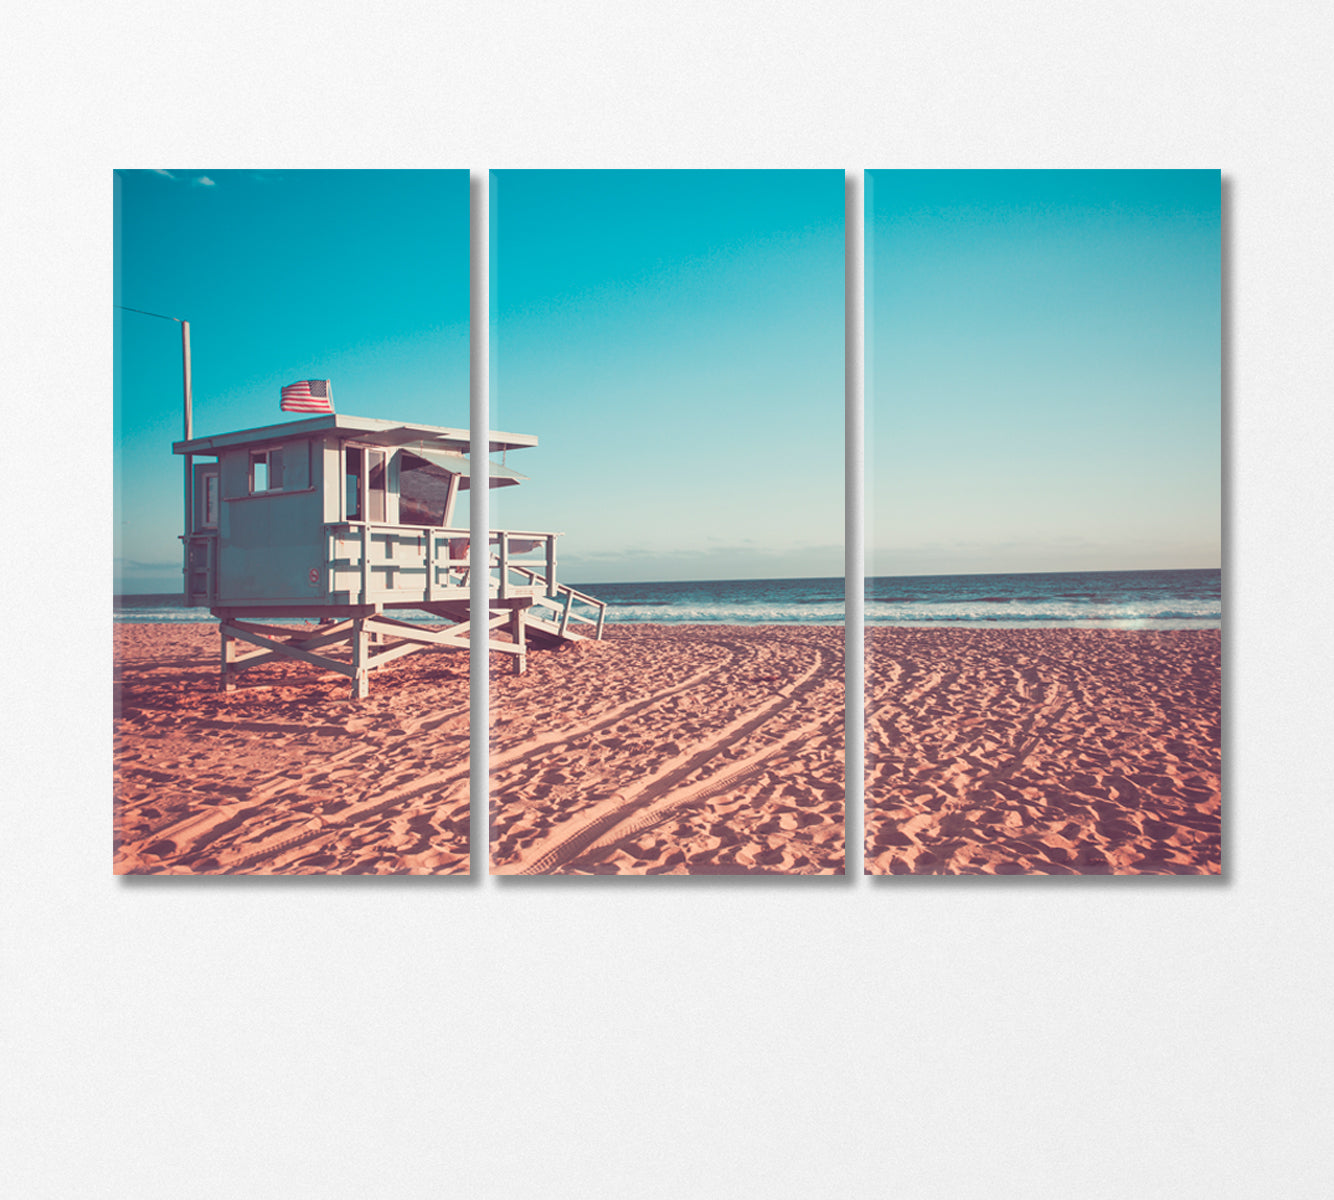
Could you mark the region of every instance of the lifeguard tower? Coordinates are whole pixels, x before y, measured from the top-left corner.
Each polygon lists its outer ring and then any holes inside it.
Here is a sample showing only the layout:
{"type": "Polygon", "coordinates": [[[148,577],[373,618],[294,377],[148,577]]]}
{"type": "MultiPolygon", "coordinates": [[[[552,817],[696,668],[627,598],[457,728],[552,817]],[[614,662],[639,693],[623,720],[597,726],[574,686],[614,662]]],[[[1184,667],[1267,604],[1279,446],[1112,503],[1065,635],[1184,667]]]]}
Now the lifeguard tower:
{"type": "MultiPolygon", "coordinates": [[[[371,671],[401,656],[426,648],[468,649],[472,533],[454,521],[459,495],[484,474],[492,488],[519,484],[525,477],[491,461],[488,454],[536,446],[536,436],[491,432],[485,464],[470,460],[468,431],[329,413],[289,422],[173,443],[173,452],[186,456],[187,493],[184,544],[184,604],[208,607],[221,624],[221,688],[234,691],[237,671],[280,658],[296,659],[350,677],[354,697],[367,696],[371,671]],[[402,619],[406,610],[420,610],[446,623],[442,629],[402,619]],[[313,630],[266,623],[283,617],[320,622],[313,630]]],[[[490,530],[487,535],[488,649],[513,656],[516,673],[525,670],[527,647],[602,637],[605,603],[556,581],[556,533],[490,530]]]]}

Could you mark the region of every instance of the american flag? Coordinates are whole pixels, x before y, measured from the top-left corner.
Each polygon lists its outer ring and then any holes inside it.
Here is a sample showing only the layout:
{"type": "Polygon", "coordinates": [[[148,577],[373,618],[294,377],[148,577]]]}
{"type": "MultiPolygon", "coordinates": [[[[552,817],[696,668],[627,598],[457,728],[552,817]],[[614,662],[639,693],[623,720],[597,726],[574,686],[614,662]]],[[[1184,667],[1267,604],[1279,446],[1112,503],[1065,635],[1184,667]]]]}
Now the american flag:
{"type": "Polygon", "coordinates": [[[304,380],[281,388],[281,411],[316,413],[332,413],[331,389],[329,380],[304,380]]]}

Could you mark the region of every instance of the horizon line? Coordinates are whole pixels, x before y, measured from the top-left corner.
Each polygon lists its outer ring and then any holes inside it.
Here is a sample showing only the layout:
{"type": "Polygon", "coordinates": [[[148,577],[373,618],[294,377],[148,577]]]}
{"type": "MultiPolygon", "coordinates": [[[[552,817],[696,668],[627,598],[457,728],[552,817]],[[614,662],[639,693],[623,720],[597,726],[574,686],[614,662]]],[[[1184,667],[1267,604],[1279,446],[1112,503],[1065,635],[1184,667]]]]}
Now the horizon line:
{"type": "MultiPolygon", "coordinates": [[[[980,571],[930,572],[878,575],[862,575],[863,581],[879,579],[948,578],[962,577],[1051,575],[1118,574],[1133,574],[1153,572],[1222,571],[1220,565],[1209,567],[1156,567],[1068,570],[1056,571],[980,571]]],[[[822,576],[793,576],[692,579],[663,579],[578,581],[578,587],[652,586],[657,585],[716,583],[740,584],[757,583],[802,582],[817,580],[846,581],[847,575],[826,575],[822,576]]],[[[113,599],[121,600],[132,597],[171,598],[184,595],[183,589],[180,593],[173,591],[112,592],[113,599]]]]}

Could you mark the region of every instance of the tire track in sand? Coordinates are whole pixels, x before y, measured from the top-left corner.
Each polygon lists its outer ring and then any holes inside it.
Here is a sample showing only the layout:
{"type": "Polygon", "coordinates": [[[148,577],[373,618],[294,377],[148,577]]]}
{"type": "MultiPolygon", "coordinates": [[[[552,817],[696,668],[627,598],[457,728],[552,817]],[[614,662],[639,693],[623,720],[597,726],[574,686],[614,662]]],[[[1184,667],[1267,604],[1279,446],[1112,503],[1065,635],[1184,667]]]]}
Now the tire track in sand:
{"type": "Polygon", "coordinates": [[[678,810],[733,790],[766,769],[766,760],[824,727],[826,722],[820,719],[801,726],[739,762],[735,767],[690,787],[668,793],[664,798],[655,802],[650,801],[637,817],[632,817],[624,827],[614,828],[587,846],[576,858],[616,849],[673,816],[678,810]]]}
{"type": "MultiPolygon", "coordinates": [[[[231,872],[243,872],[296,848],[317,849],[316,843],[352,832],[366,821],[384,816],[396,806],[407,804],[429,792],[436,805],[449,803],[468,782],[470,769],[465,760],[464,766],[415,777],[412,784],[396,789],[390,794],[378,793],[373,803],[341,812],[338,819],[260,847],[227,868],[231,872]]],[[[523,760],[535,753],[569,743],[648,709],[679,693],[696,686],[733,665],[739,656],[735,647],[717,642],[733,656],[695,674],[683,682],[625,703],[607,711],[596,720],[569,730],[540,736],[491,759],[491,771],[502,770],[523,760]]],[[[398,814],[405,816],[414,812],[410,806],[398,814]]]]}
{"type": "MultiPolygon", "coordinates": [[[[493,874],[535,875],[548,873],[595,848],[604,847],[658,822],[673,809],[722,791],[761,768],[760,763],[821,722],[813,722],[768,744],[719,775],[678,791],[678,785],[715,757],[722,748],[754,733],[817,686],[828,656],[816,646],[814,662],[796,679],[759,708],[733,720],[695,748],[677,755],[652,775],[632,787],[618,791],[539,842],[522,850],[513,861],[500,868],[492,867],[493,874]]],[[[732,650],[732,644],[719,642],[732,650]]]]}

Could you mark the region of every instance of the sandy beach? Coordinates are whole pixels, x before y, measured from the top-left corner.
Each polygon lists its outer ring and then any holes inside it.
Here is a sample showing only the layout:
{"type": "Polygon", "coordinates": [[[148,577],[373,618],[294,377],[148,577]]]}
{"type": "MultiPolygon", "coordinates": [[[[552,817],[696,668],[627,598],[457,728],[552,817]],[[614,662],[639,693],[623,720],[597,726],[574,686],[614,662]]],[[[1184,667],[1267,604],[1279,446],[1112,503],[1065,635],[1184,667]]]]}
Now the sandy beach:
{"type": "Polygon", "coordinates": [[[1220,636],[1217,630],[1159,631],[874,628],[867,630],[866,870],[871,873],[1138,874],[1211,874],[1220,872],[1220,636]]]}
{"type": "MultiPolygon", "coordinates": [[[[531,652],[522,677],[497,657],[492,670],[492,806],[494,870],[498,873],[836,873],[843,868],[843,633],[840,627],[635,626],[608,629],[606,640],[531,652]]],[[[121,624],[116,628],[115,865],[116,873],[377,874],[463,873],[468,869],[468,665],[466,654],[428,653],[401,659],[375,674],[368,700],[353,701],[346,680],[298,663],[270,664],[242,674],[236,693],[218,691],[216,626],[165,624],[121,624]]]]}
{"type": "Polygon", "coordinates": [[[238,874],[454,874],[468,871],[468,712],[467,655],[442,653],[409,656],[376,675],[367,701],[353,701],[347,680],[295,662],[266,665],[241,674],[239,690],[227,695],[217,689],[218,636],[215,624],[118,624],[115,631],[117,699],[114,754],[115,873],[238,874]]]}
{"type": "Polygon", "coordinates": [[[498,874],[836,874],[843,870],[843,628],[839,626],[637,625],[608,627],[604,641],[578,643],[560,651],[530,654],[527,674],[515,677],[497,666],[492,675],[491,789],[492,871],[498,874]]]}
{"type": "MultiPolygon", "coordinates": [[[[870,873],[1205,874],[1220,871],[1220,639],[1217,631],[1010,630],[875,628],[867,630],[866,868],[870,873]]],[[[508,661],[492,664],[491,870],[500,874],[830,874],[843,870],[843,630],[836,626],[634,625],[608,628],[606,640],[530,653],[527,674],[511,675],[508,661]]],[[[243,675],[236,693],[218,692],[216,627],[165,623],[116,626],[115,867],[116,873],[449,874],[468,870],[468,656],[445,653],[410,656],[376,674],[368,700],[352,701],[346,681],[298,663],[273,664],[243,675]]]]}

